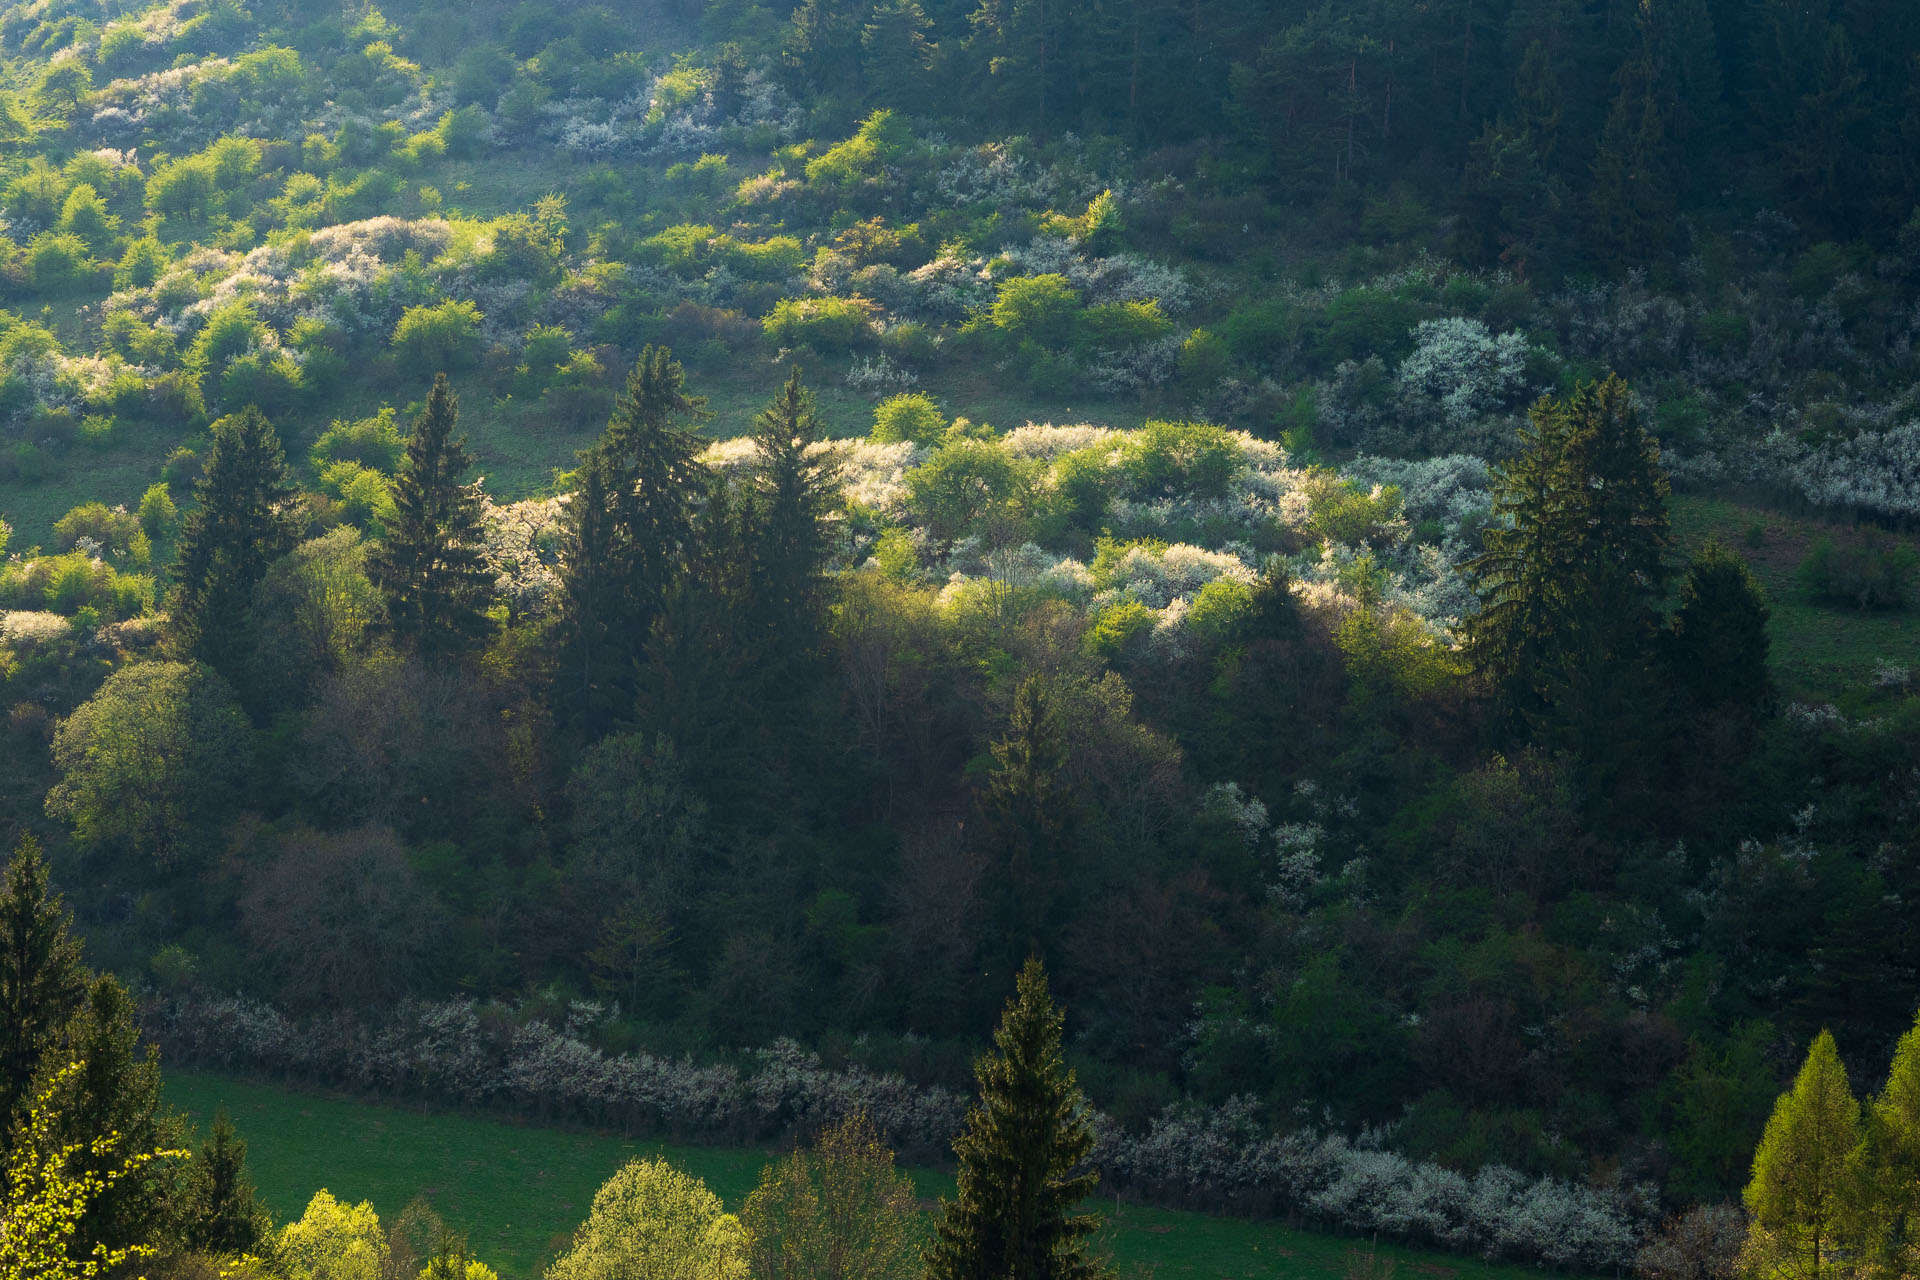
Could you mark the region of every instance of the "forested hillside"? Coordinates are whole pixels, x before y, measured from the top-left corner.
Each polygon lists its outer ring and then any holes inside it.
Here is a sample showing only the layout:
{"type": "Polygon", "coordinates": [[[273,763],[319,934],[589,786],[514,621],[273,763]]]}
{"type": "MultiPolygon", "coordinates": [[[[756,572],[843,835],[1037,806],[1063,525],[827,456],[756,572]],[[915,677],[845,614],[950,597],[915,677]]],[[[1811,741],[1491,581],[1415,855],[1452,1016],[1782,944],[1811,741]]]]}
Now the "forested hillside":
{"type": "MultiPolygon", "coordinates": [[[[1803,1224],[1753,1153],[1804,1051],[1890,1084],[1851,1168],[1896,1167],[1897,1040],[1914,1026],[1920,881],[1920,543],[1920,7],[1860,0],[910,0],[646,5],[41,0],[0,6],[0,801],[21,904],[41,846],[104,983],[11,981],[48,1001],[6,1047],[6,1102],[25,1135],[87,1034],[135,1065],[135,1020],[170,1058],[516,1115],[730,1142],[777,1141],[864,1113],[860,1141],[945,1160],[993,1022],[1036,957],[1066,1012],[1064,1056],[1096,1110],[1076,1156],[1128,1193],[1562,1266],[1717,1276],[1748,1232],[1732,1203],[1747,1189],[1749,1267],[1785,1267],[1803,1224]]],[[[1886,1247],[1853,1208],[1845,1266],[1886,1247]]]]}

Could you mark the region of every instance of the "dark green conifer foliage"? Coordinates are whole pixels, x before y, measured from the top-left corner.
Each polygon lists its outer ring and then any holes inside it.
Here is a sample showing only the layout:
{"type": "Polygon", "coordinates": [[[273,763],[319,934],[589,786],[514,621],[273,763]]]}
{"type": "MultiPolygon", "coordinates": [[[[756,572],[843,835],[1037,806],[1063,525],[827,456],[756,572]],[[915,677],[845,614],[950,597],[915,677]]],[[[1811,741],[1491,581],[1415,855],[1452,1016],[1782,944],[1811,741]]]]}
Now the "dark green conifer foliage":
{"type": "MultiPolygon", "coordinates": [[[[34,1087],[36,1093],[48,1087],[55,1072],[77,1062],[81,1067],[56,1093],[54,1140],[81,1147],[75,1167],[97,1175],[116,1167],[128,1152],[178,1148],[186,1128],[182,1118],[162,1108],[157,1048],[142,1044],[133,1019],[133,1000],[116,979],[106,976],[94,979],[82,1005],[45,1053],[34,1087]],[[117,1134],[112,1148],[96,1152],[84,1148],[95,1140],[117,1134]]],[[[152,1240],[157,1223],[171,1230],[174,1223],[180,1168],[168,1161],[151,1163],[113,1185],[90,1205],[79,1230],[84,1253],[99,1244],[115,1250],[152,1240]]]]}
{"type": "Polygon", "coordinates": [[[565,604],[562,694],[587,736],[596,736],[632,707],[635,671],[694,538],[696,512],[711,478],[697,456],[705,444],[692,425],[704,416],[705,398],[686,393],[683,368],[666,347],[648,347],[642,352],[599,442],[581,456],[580,486],[571,500],[561,585],[565,604]]]}
{"type": "Polygon", "coordinates": [[[1758,708],[1770,694],[1767,624],[1771,613],[1763,589],[1746,564],[1716,541],[1710,541],[1693,561],[1680,588],[1680,605],[1670,627],[1669,652],[1676,677],[1701,706],[1758,708]]]}
{"type": "Polygon", "coordinates": [[[68,932],[71,916],[50,886],[48,868],[36,838],[26,834],[17,845],[0,886],[0,1153],[7,1149],[16,1113],[25,1101],[42,1054],[56,1032],[76,1011],[85,993],[87,977],[78,942],[68,932]]]}
{"type": "Polygon", "coordinates": [[[190,1248],[221,1255],[257,1254],[272,1232],[271,1215],[258,1199],[246,1166],[247,1148],[224,1109],[214,1115],[209,1136],[189,1170],[189,1183],[183,1237],[190,1248]]]}
{"type": "Polygon", "coordinates": [[[291,548],[296,533],[288,505],[294,493],[280,442],[270,422],[254,407],[215,423],[213,443],[195,490],[197,506],[185,519],[179,538],[170,608],[175,640],[187,654],[209,665],[238,684],[247,669],[254,643],[249,603],[268,566],[291,548]]]}
{"type": "Polygon", "coordinates": [[[1592,235],[1596,249],[1609,262],[1637,263],[1659,254],[1670,241],[1675,199],[1669,167],[1669,110],[1661,91],[1658,62],[1649,37],[1618,72],[1619,89],[1601,135],[1593,166],[1591,194],[1592,235]]]}
{"type": "Polygon", "coordinates": [[[1617,376],[1580,386],[1568,401],[1539,401],[1521,432],[1523,450],[1497,471],[1493,487],[1495,524],[1486,532],[1484,553],[1463,566],[1483,605],[1466,629],[1467,652],[1478,670],[1492,679],[1507,709],[1586,757],[1597,786],[1610,781],[1604,761],[1645,739],[1661,701],[1650,679],[1671,541],[1665,505],[1668,485],[1655,440],[1646,432],[1627,384],[1617,376]]]}
{"type": "Polygon", "coordinates": [[[1065,775],[1069,753],[1045,676],[1029,675],[1015,694],[1006,735],[990,747],[995,766],[980,804],[995,878],[996,935],[1001,941],[1005,971],[1011,971],[1023,955],[1043,952],[1059,898],[1065,888],[1075,800],[1065,775]]]}
{"type": "Polygon", "coordinates": [[[834,479],[832,469],[806,456],[806,449],[821,436],[812,394],[804,385],[796,365],[778,396],[755,420],[753,433],[757,454],[752,475],[752,589],[757,620],[777,654],[810,652],[818,642],[830,549],[825,518],[832,503],[834,479]]]}
{"type": "Polygon", "coordinates": [[[942,1215],[925,1256],[928,1280],[1090,1280],[1104,1271],[1088,1254],[1088,1239],[1098,1226],[1096,1216],[1073,1212],[1097,1185],[1097,1174],[1077,1171],[1093,1149],[1086,1104],[1062,1052],[1063,1015],[1050,998],[1044,971],[1038,959],[1028,960],[994,1037],[996,1051],[982,1057],[974,1066],[980,1094],[954,1147],[959,1164],[955,1199],[942,1201],[942,1215]]]}
{"type": "Polygon", "coordinates": [[[910,112],[918,107],[926,90],[928,73],[933,51],[927,36],[932,24],[917,0],[882,0],[873,10],[861,34],[862,64],[870,99],[876,106],[910,112]]]}
{"type": "Polygon", "coordinates": [[[404,459],[393,484],[395,520],[369,564],[370,574],[387,598],[391,628],[397,636],[427,652],[452,652],[479,641],[492,625],[486,613],[493,576],[484,562],[484,531],[478,483],[462,484],[459,478],[470,468],[463,441],[452,435],[458,420],[458,401],[444,373],[436,376],[424,410],[414,423],[404,459]]]}

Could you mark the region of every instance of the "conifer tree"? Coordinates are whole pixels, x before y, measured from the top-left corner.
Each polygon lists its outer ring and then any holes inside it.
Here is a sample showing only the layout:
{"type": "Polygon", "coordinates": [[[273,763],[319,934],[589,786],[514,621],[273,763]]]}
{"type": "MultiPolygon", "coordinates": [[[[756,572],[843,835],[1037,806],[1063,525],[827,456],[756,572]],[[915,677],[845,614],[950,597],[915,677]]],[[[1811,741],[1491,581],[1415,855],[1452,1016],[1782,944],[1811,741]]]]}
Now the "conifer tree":
{"type": "Polygon", "coordinates": [[[581,486],[572,499],[562,589],[567,604],[565,669],[576,716],[588,736],[595,736],[632,707],[634,673],[694,539],[696,512],[711,475],[697,459],[704,442],[691,425],[704,417],[705,398],[687,394],[682,366],[665,347],[644,348],[599,442],[582,456],[581,486]]]}
{"type": "Polygon", "coordinates": [[[933,25],[917,0],[882,0],[873,9],[861,35],[862,63],[871,101],[877,106],[905,111],[914,109],[925,91],[927,75],[933,52],[926,35],[933,25]]]}
{"type": "Polygon", "coordinates": [[[1024,953],[1041,953],[1066,879],[1064,863],[1071,835],[1074,800],[1064,776],[1068,754],[1047,680],[1038,673],[1026,677],[1016,692],[1005,737],[991,745],[994,764],[981,805],[995,881],[996,933],[1005,948],[1005,966],[1010,971],[1024,953]]]}
{"type": "Polygon", "coordinates": [[[796,365],[776,399],[755,420],[753,432],[757,455],[752,475],[752,588],[758,623],[779,656],[809,650],[817,643],[829,552],[825,518],[830,504],[834,474],[826,465],[807,457],[806,449],[821,436],[812,395],[802,382],[796,365]]]}
{"type": "MultiPolygon", "coordinates": [[[[52,1092],[55,1140],[80,1147],[72,1168],[103,1175],[118,1165],[117,1151],[178,1148],[186,1127],[182,1118],[161,1106],[159,1058],[153,1045],[142,1045],[129,994],[112,976],[95,978],[77,1012],[60,1031],[44,1056],[34,1092],[42,1093],[58,1078],[60,1086],[52,1092]],[[115,1137],[113,1146],[94,1149],[96,1139],[115,1137]],[[78,1064],[77,1071],[65,1072],[69,1064],[78,1064]]],[[[80,1237],[88,1251],[98,1245],[114,1250],[150,1241],[157,1224],[172,1224],[180,1170],[174,1164],[152,1164],[129,1174],[92,1202],[81,1224],[80,1237]]]]}
{"type": "Polygon", "coordinates": [[[195,490],[197,505],[184,521],[179,538],[170,606],[175,640],[187,654],[215,668],[237,684],[247,671],[254,641],[249,604],[269,565],[292,547],[295,531],[288,505],[294,493],[282,449],[272,424],[252,406],[215,424],[212,446],[195,490]]]}
{"type": "Polygon", "coordinates": [[[1052,1002],[1040,961],[1030,958],[1019,975],[1015,992],[994,1035],[996,1051],[983,1056],[974,1067],[981,1094],[954,1145],[959,1164],[955,1199],[942,1201],[942,1215],[925,1256],[928,1280],[1090,1280],[1104,1271],[1088,1254],[1088,1238],[1097,1228],[1097,1217],[1073,1212],[1097,1185],[1097,1174],[1077,1171],[1093,1148],[1085,1101],[1062,1053],[1063,1014],[1052,1002]]]}
{"type": "Polygon", "coordinates": [[[1668,649],[1675,676],[1701,706],[1757,708],[1765,702],[1771,689],[1768,668],[1769,641],[1766,629],[1770,613],[1764,590],[1745,563],[1713,539],[1696,555],[1680,588],[1680,606],[1671,624],[1668,649]]]}
{"type": "MultiPolygon", "coordinates": [[[[1498,469],[1493,486],[1495,524],[1484,535],[1485,552],[1463,566],[1483,605],[1466,629],[1467,650],[1477,669],[1494,681],[1508,710],[1581,751],[1593,765],[1612,753],[1617,763],[1651,732],[1644,718],[1658,712],[1661,700],[1651,678],[1661,621],[1659,607],[1668,573],[1663,559],[1671,541],[1665,502],[1668,488],[1656,441],[1646,432],[1627,384],[1617,376],[1579,387],[1567,402],[1543,400],[1532,408],[1519,455],[1498,469]]],[[[1606,769],[1594,769],[1595,782],[1605,782],[1606,769]]]]}
{"type": "Polygon", "coordinates": [[[272,1231],[271,1215],[259,1201],[246,1166],[247,1148],[224,1109],[214,1115],[209,1137],[189,1169],[189,1193],[183,1235],[185,1243],[195,1249],[226,1256],[258,1253],[272,1231]]]}
{"type": "Polygon", "coordinates": [[[19,840],[0,886],[0,1153],[7,1149],[13,1125],[28,1100],[30,1085],[45,1048],[78,1008],[86,990],[87,975],[78,942],[69,933],[71,917],[49,884],[49,873],[38,840],[28,834],[19,840]]]}
{"type": "Polygon", "coordinates": [[[1850,1174],[1851,1210],[1845,1228],[1861,1245],[1863,1269],[1885,1276],[1920,1275],[1920,1027],[1919,1023],[1899,1040],[1883,1090],[1871,1100],[1865,1118],[1863,1141],[1856,1150],[1850,1174]]]}
{"type": "Polygon", "coordinates": [[[1819,1033],[1790,1091],[1778,1099],[1754,1158],[1752,1176],[1743,1197],[1752,1221],[1742,1259],[1744,1271],[1758,1280],[1824,1280],[1841,1272],[1839,1257],[1847,1245],[1845,1226],[1851,1214],[1849,1165],[1861,1137],[1861,1115],[1830,1032],[1819,1033]]]}
{"type": "Polygon", "coordinates": [[[369,564],[370,575],[388,599],[389,625],[397,635],[429,652],[448,652],[467,646],[484,636],[490,626],[486,611],[493,577],[484,562],[484,532],[479,485],[459,482],[470,465],[462,440],[452,435],[458,420],[458,400],[444,373],[436,375],[424,410],[416,420],[392,488],[396,517],[369,564]]]}

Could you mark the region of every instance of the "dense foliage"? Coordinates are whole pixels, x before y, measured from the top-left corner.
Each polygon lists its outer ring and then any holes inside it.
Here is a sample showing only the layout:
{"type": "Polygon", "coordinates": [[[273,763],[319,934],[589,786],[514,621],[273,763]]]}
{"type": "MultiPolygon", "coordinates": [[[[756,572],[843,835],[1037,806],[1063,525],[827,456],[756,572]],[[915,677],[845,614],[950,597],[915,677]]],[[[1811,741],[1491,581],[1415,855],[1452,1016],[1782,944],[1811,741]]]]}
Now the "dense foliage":
{"type": "MultiPolygon", "coordinates": [[[[1028,1020],[1066,1188],[1076,1160],[1147,1193],[1567,1265],[1617,1266],[1665,1211],[1746,1199],[1782,1275],[1830,1252],[1796,1190],[1749,1168],[1796,1046],[1832,1027],[1821,1061],[1890,1062],[1914,1015],[1920,698],[1899,656],[1817,680],[1774,650],[1819,648],[1833,619],[1899,617],[1916,599],[1920,236],[1920,16],[1854,0],[1259,0],[910,0],[648,5],[42,0],[0,6],[0,655],[5,823],[43,842],[91,945],[180,1054],[427,1098],[739,1141],[868,1120],[771,1175],[755,1212],[806,1226],[777,1250],[664,1166],[629,1169],[595,1217],[677,1223],[639,1260],[639,1230],[585,1228],[561,1271],[793,1269],[844,1228],[826,1174],[856,1178],[873,1239],[898,1237],[880,1142],[945,1153],[974,1054],[1029,956],[1041,957],[1073,1021],[1028,1020]],[[1791,601],[1759,585],[1779,542],[1760,523],[1683,552],[1675,493],[1832,522],[1790,548],[1791,601]],[[1063,1102],[1069,1061],[1094,1111],[1063,1102]]],[[[364,1208],[321,1199],[277,1236],[254,1217],[228,1133],[179,1166],[112,1162],[176,1146],[121,987],[92,980],[64,942],[39,856],[23,852],[7,884],[0,1102],[20,1118],[59,1047],[107,1054],[122,1137],[79,1175],[43,1152],[20,1175],[99,1182],[86,1230],[111,1252],[151,1218],[163,1245],[240,1257],[274,1237],[287,1275],[391,1271],[400,1239],[364,1208]]],[[[1660,1237],[1671,1258],[1741,1235],[1707,1208],[1660,1237]]],[[[471,1262],[449,1238],[404,1256],[450,1275],[471,1262]]]]}

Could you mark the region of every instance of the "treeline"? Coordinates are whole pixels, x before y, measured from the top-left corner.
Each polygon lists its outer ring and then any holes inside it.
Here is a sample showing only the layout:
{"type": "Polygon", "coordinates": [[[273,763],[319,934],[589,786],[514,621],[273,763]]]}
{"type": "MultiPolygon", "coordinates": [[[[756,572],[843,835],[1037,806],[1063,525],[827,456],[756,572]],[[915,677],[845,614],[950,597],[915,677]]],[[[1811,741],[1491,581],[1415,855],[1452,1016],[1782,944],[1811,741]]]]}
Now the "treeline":
{"type": "MultiPolygon", "coordinates": [[[[1230,144],[1202,168],[1224,190],[1248,179],[1295,198],[1324,198],[1328,214],[1390,235],[1397,188],[1452,197],[1458,249],[1474,261],[1504,261],[1518,272],[1620,266],[1690,252],[1685,212],[1711,223],[1731,191],[1744,203],[1774,205],[1818,239],[1892,241],[1920,204],[1920,171],[1911,159],[1920,113],[1910,89],[1920,19],[1898,6],[1842,0],[1682,0],[1650,7],[1619,0],[1372,0],[1348,5],[1132,0],[1089,6],[1006,0],[954,4],[931,0],[811,0],[794,8],[776,47],[789,81],[824,113],[846,116],[867,105],[921,112],[926,102],[980,102],[967,118],[1002,133],[1107,135],[1147,149],[1230,144]]],[[[755,52],[769,47],[767,9],[738,1],[705,6],[701,21],[710,39],[755,52]]]]}

